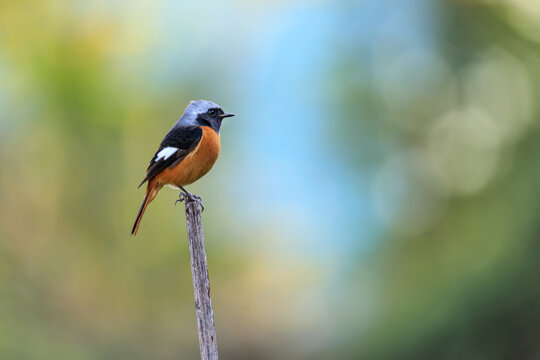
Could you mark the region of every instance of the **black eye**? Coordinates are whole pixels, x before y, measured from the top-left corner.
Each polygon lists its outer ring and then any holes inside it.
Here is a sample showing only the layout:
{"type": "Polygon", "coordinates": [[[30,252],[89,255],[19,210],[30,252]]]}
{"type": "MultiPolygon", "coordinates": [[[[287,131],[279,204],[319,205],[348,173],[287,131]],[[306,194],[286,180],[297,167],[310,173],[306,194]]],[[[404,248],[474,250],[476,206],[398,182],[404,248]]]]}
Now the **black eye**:
{"type": "Polygon", "coordinates": [[[208,112],[209,115],[213,117],[216,116],[217,112],[217,110],[215,109],[210,109],[208,112]]]}

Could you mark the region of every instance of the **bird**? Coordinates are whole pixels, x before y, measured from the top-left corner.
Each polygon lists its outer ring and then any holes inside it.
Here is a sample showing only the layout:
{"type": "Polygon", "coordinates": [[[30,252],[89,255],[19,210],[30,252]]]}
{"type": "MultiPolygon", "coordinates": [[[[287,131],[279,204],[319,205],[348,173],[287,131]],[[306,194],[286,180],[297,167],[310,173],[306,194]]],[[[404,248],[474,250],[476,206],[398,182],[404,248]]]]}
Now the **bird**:
{"type": "Polygon", "coordinates": [[[226,113],[216,103],[206,100],[196,100],[189,103],[182,115],[165,136],[156,152],[150,161],[144,178],[140,184],[139,189],[146,181],[147,185],[145,195],[132,228],[131,234],[135,236],[138,232],[141,220],[149,203],[155,198],[164,185],[168,185],[181,190],[178,202],[187,199],[198,202],[203,210],[204,208],[200,197],[187,191],[184,186],[191,184],[207,174],[215,163],[220,153],[220,130],[223,119],[234,116],[234,114],[226,113]]]}

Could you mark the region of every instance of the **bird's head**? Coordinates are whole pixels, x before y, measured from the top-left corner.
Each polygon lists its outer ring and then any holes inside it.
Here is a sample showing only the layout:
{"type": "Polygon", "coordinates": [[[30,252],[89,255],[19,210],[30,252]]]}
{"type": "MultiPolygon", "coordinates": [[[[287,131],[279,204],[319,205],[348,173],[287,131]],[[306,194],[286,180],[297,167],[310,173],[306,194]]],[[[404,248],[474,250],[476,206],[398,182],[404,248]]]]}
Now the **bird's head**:
{"type": "Polygon", "coordinates": [[[210,101],[204,100],[197,100],[195,101],[191,101],[185,110],[184,113],[177,123],[178,126],[206,126],[210,127],[219,133],[222,121],[225,118],[234,116],[234,114],[225,113],[220,106],[210,101]]]}

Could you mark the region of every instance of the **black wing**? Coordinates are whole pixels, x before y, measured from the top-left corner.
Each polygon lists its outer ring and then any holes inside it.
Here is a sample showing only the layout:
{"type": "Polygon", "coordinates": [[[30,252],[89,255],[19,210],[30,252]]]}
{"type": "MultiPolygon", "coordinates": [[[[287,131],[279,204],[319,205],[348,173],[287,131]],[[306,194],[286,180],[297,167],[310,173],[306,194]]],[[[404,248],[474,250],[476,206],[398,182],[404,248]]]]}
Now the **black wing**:
{"type": "Polygon", "coordinates": [[[155,154],[151,160],[147,170],[147,174],[139,186],[143,185],[146,181],[150,180],[167,168],[176,166],[181,161],[197,146],[201,139],[203,132],[200,127],[183,127],[179,128],[172,128],[163,140],[155,154]],[[177,151],[168,157],[161,157],[157,162],[156,160],[160,151],[168,147],[177,148],[177,151]]]}

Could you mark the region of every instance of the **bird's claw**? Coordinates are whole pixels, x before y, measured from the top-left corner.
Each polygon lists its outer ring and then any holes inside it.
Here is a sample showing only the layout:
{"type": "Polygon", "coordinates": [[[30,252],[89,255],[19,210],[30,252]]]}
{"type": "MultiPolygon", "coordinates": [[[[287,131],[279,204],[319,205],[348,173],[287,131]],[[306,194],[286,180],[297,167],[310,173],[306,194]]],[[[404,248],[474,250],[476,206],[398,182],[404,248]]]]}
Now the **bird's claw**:
{"type": "Polygon", "coordinates": [[[190,200],[191,201],[197,202],[199,204],[201,208],[201,212],[205,211],[204,210],[204,205],[203,205],[201,197],[197,195],[191,193],[184,189],[180,192],[179,197],[175,202],[175,205],[184,201],[190,200]]]}
{"type": "Polygon", "coordinates": [[[175,205],[177,205],[179,203],[183,202],[185,199],[185,197],[183,193],[181,192],[178,199],[175,201],[175,205]]]}

